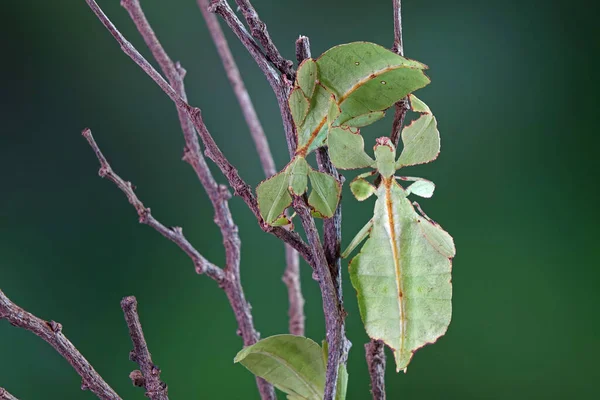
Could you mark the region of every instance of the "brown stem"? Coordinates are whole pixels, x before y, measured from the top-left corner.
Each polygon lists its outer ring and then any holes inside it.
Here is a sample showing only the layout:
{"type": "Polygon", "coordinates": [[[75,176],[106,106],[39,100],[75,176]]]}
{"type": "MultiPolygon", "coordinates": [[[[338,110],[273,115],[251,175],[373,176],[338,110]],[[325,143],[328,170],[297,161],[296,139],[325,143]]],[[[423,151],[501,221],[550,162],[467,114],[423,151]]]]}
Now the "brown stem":
{"type": "Polygon", "coordinates": [[[263,170],[268,178],[277,172],[265,133],[257,115],[238,68],[231,52],[224,34],[215,15],[208,10],[209,4],[209,0],[196,0],[201,11],[219,55],[222,61],[225,71],[236,96],[246,122],[248,126],[259,156],[263,170]]]}
{"type": "Polygon", "coordinates": [[[131,183],[124,180],[114,172],[99,148],[92,135],[91,130],[85,129],[82,134],[86,139],[94,152],[100,163],[99,175],[112,181],[126,196],[129,202],[136,210],[138,214],[140,223],[146,224],[154,229],[162,235],[176,244],[188,255],[193,262],[197,273],[201,274],[205,274],[220,283],[224,280],[224,275],[223,270],[205,259],[189,242],[183,234],[182,229],[178,227],[168,228],[155,219],[151,214],[150,209],[146,207],[139,199],[135,193],[131,183]]]}
{"type": "MultiPolygon", "coordinates": [[[[228,78],[239,103],[255,144],[265,176],[268,178],[276,173],[275,164],[264,132],[242,78],[229,47],[224,34],[215,15],[208,10],[210,0],[196,0],[206,22],[207,26],[221,59],[228,78]]],[[[286,268],[283,279],[288,289],[289,305],[289,321],[290,333],[297,335],[304,335],[304,301],[301,290],[299,275],[299,254],[290,246],[285,243],[286,263],[286,268]]]]}
{"type": "Polygon", "coordinates": [[[139,365],[143,379],[143,385],[146,390],[146,396],[152,400],[168,400],[167,385],[160,380],[160,370],[152,361],[150,353],[146,342],[137,310],[137,302],[136,298],[132,296],[127,296],[121,302],[121,306],[127,324],[134,348],[130,353],[130,359],[139,365]]]}
{"type": "Polygon", "coordinates": [[[68,361],[75,370],[82,377],[82,390],[89,390],[95,394],[99,399],[106,400],[119,400],[121,399],[117,394],[103,379],[94,369],[91,365],[69,340],[62,334],[62,325],[54,321],[48,322],[37,317],[21,308],[15,304],[0,290],[0,319],[6,319],[11,325],[25,329],[33,333],[48,343],[64,358],[68,361]]]}
{"type": "Polygon", "coordinates": [[[12,395],[5,389],[1,387],[0,388],[0,400],[18,400],[17,398],[12,395]]]}
{"type": "Polygon", "coordinates": [[[296,41],[296,58],[299,65],[306,59],[311,57],[310,42],[308,36],[300,36],[296,41]]]}
{"type": "MultiPolygon", "coordinates": [[[[394,146],[398,147],[402,126],[403,126],[405,117],[409,108],[408,97],[406,97],[395,104],[395,111],[392,128],[392,132],[390,136],[394,146]]],[[[392,49],[394,52],[402,56],[404,55],[402,31],[401,6],[401,0],[393,0],[394,31],[394,43],[392,49]]]]}
{"type": "Polygon", "coordinates": [[[265,23],[260,18],[258,14],[249,0],[236,0],[236,2],[243,14],[252,35],[262,46],[265,51],[266,55],[270,62],[274,65],[291,80],[294,76],[293,63],[290,61],[283,58],[270,37],[265,23]]]}
{"type": "Polygon", "coordinates": [[[328,345],[328,356],[324,396],[324,400],[331,400],[335,399],[338,370],[343,351],[345,339],[343,335],[343,316],[344,312],[338,298],[336,287],[332,278],[326,256],[320,241],[318,232],[305,198],[301,197],[296,197],[293,202],[294,208],[299,216],[306,234],[308,242],[313,253],[313,258],[315,261],[315,271],[319,284],[322,296],[326,330],[326,338],[328,345]]]}
{"type": "MultiPolygon", "coordinates": [[[[256,217],[262,230],[273,234],[296,249],[303,258],[312,266],[311,251],[298,234],[279,227],[272,227],[266,224],[261,218],[256,200],[253,195],[250,186],[245,183],[234,168],[225,157],[208,131],[202,119],[200,109],[191,107],[152,66],[124,37],[107,17],[94,0],[86,0],[86,2],[98,18],[120,45],[124,53],[140,66],[145,73],[154,80],[176,105],[179,111],[189,119],[201,138],[206,148],[205,152],[215,163],[228,180],[230,185],[234,190],[234,194],[242,198],[256,217]]],[[[194,149],[186,148],[183,159],[189,162],[199,162],[194,149]]],[[[218,186],[222,196],[224,191],[222,186],[218,186]]],[[[179,70],[183,75],[183,69],[179,70]]],[[[233,225],[230,229],[234,229],[233,225]]]]}
{"type": "Polygon", "coordinates": [[[382,341],[372,340],[365,345],[366,356],[371,382],[371,389],[373,400],[386,400],[385,387],[385,376],[386,358],[384,350],[384,344],[382,341]]]}
{"type": "Polygon", "coordinates": [[[285,75],[279,76],[278,71],[270,65],[270,61],[260,48],[231,8],[226,0],[211,0],[209,11],[219,14],[245,47],[257,64],[265,76],[272,88],[276,97],[281,114],[289,152],[291,157],[295,152],[297,141],[296,133],[288,103],[288,99],[292,83],[285,75]]]}

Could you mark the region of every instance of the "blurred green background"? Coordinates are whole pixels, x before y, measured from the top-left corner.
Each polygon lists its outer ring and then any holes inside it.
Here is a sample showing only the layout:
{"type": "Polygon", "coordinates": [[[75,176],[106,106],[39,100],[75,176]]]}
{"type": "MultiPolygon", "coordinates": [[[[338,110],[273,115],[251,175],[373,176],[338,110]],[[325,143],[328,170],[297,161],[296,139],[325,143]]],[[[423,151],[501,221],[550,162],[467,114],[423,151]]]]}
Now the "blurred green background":
{"type": "MultiPolygon", "coordinates": [[[[449,331],[439,342],[418,352],[406,375],[393,373],[391,358],[387,376],[388,399],[529,399],[596,398],[598,384],[600,273],[597,253],[598,211],[597,101],[598,21],[592,1],[422,1],[403,4],[405,55],[429,64],[433,83],[419,93],[437,115],[442,136],[442,154],[436,163],[411,169],[409,173],[433,179],[438,187],[433,199],[420,201],[425,210],[454,236],[459,251],[454,263],[454,315],[449,331]]],[[[0,206],[0,287],[15,303],[44,318],[61,322],[68,337],[123,398],[143,398],[143,390],[132,387],[127,374],[136,366],[127,359],[131,344],[118,302],[125,295],[136,295],[148,342],[173,399],[258,399],[253,375],[231,361],[242,345],[226,297],[209,278],[196,275],[188,259],[177,248],[148,227],[139,225],[134,211],[117,188],[97,176],[98,163],[79,132],[88,125],[117,172],[137,185],[139,195],[165,225],[182,225],[189,238],[206,257],[221,265],[224,259],[220,235],[212,220],[212,209],[190,168],[181,161],[183,142],[172,102],[129,60],[81,0],[43,1],[3,0],[1,9],[0,206]]],[[[202,108],[208,128],[247,181],[255,186],[263,177],[251,139],[194,0],[144,0],[145,11],[170,55],[186,67],[189,102],[202,108]]],[[[293,58],[297,35],[309,35],[314,56],[337,44],[361,39],[392,46],[391,1],[327,0],[283,1],[253,1],[285,57],[293,58]]],[[[93,399],[92,393],[79,391],[80,380],[68,364],[43,341],[2,321],[0,325],[0,384],[21,399],[93,399]]],[[[241,200],[236,198],[230,204],[243,241],[242,280],[262,337],[287,331],[287,299],[281,276],[284,268],[283,247],[274,237],[263,234],[241,200]]],[[[285,164],[287,152],[274,96],[251,58],[228,31],[230,43],[269,138],[279,168],[285,164]]],[[[358,314],[355,296],[344,268],[348,334],[351,341],[349,399],[369,399],[369,386],[363,346],[367,339],[358,314]]],[[[320,294],[307,266],[302,265],[302,282],[306,300],[307,336],[320,342],[324,334],[320,294]]],[[[372,212],[373,202],[358,203],[348,195],[344,199],[344,243],[348,243],[372,212]]],[[[104,0],[99,3],[124,34],[146,54],[138,33],[117,0],[104,0]]],[[[368,142],[390,132],[390,118],[364,131],[368,142]]]]}

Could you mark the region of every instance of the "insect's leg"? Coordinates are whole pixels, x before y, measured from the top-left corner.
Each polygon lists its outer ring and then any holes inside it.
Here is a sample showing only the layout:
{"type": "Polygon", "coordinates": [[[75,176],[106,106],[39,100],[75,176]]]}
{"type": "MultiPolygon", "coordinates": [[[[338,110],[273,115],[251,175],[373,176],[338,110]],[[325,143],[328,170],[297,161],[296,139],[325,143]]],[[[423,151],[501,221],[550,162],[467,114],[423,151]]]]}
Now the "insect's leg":
{"type": "Polygon", "coordinates": [[[369,220],[369,221],[357,234],[346,249],[341,256],[342,258],[346,258],[369,234],[373,225],[373,220],[369,220]]]}

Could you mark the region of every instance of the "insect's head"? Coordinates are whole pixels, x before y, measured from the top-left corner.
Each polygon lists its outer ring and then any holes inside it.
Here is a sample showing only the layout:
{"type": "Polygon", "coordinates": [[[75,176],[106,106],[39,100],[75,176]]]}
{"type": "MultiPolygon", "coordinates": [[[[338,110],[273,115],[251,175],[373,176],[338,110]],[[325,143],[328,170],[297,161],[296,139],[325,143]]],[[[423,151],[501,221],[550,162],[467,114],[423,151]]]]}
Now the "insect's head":
{"type": "Polygon", "coordinates": [[[376,139],[376,145],[374,146],[374,150],[376,161],[376,165],[377,169],[382,176],[386,178],[389,178],[393,176],[396,170],[395,165],[395,147],[389,137],[381,137],[376,139]]]}

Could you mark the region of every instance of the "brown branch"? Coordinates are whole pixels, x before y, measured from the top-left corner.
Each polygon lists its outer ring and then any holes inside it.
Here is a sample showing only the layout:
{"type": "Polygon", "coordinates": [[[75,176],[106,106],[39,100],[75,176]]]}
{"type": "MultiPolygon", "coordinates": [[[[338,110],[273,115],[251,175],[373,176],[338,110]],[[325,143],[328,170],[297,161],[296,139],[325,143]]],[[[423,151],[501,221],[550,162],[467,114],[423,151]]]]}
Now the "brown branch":
{"type": "Polygon", "coordinates": [[[311,215],[310,210],[305,198],[301,197],[295,197],[293,202],[294,208],[299,216],[306,234],[315,262],[315,271],[319,284],[322,296],[326,330],[326,338],[328,345],[328,355],[326,377],[324,396],[324,400],[331,400],[335,399],[336,388],[339,366],[345,344],[345,339],[343,329],[344,312],[338,297],[337,290],[331,275],[325,253],[321,244],[315,222],[311,215]]]}
{"type": "Polygon", "coordinates": [[[18,400],[17,398],[12,395],[5,389],[1,387],[0,388],[0,400],[18,400]]]}
{"type": "MultiPolygon", "coordinates": [[[[179,111],[190,119],[194,128],[196,129],[206,148],[205,152],[215,163],[227,179],[235,194],[243,199],[255,216],[262,230],[273,234],[296,249],[307,262],[312,265],[311,252],[307,245],[298,234],[279,227],[272,227],[266,224],[261,218],[256,200],[253,195],[250,186],[245,183],[239,175],[238,171],[233,167],[222,153],[207,129],[202,119],[200,109],[192,107],[180,96],[132,45],[128,42],[107,17],[94,0],[86,0],[86,2],[98,18],[120,45],[123,52],[131,58],[150,78],[154,80],[176,105],[179,111]]],[[[184,160],[195,163],[197,159],[194,154],[194,149],[186,148],[184,160]],[[188,161],[192,155],[194,161],[188,161]]],[[[219,187],[223,196],[223,186],[219,187]]],[[[184,74],[181,68],[179,73],[184,74]]]]}
{"type": "Polygon", "coordinates": [[[252,35],[262,46],[269,61],[274,65],[285,75],[291,80],[294,79],[293,63],[289,60],[284,59],[270,37],[265,23],[260,18],[258,14],[249,0],[236,0],[236,2],[243,14],[252,35]]]}
{"type": "Polygon", "coordinates": [[[311,57],[310,42],[308,36],[300,36],[296,41],[296,58],[299,65],[306,59],[311,57]]]}
{"type": "Polygon", "coordinates": [[[136,298],[132,296],[127,296],[121,301],[121,305],[134,348],[130,353],[130,359],[134,362],[138,364],[141,370],[143,385],[146,390],[146,396],[152,400],[168,400],[167,385],[160,380],[160,370],[152,361],[150,353],[146,342],[137,310],[137,302],[136,298]]]}
{"type": "Polygon", "coordinates": [[[366,356],[371,382],[371,389],[373,400],[386,400],[385,387],[385,376],[386,358],[384,350],[384,344],[382,341],[372,340],[365,345],[366,356]]]}
{"type": "Polygon", "coordinates": [[[292,82],[284,75],[280,77],[276,69],[272,67],[269,60],[252,37],[247,31],[243,24],[233,11],[226,0],[211,0],[209,11],[220,15],[250,54],[264,74],[272,88],[276,97],[282,118],[287,143],[290,156],[294,155],[297,144],[297,139],[294,125],[288,103],[288,97],[291,90],[291,86],[292,82]]]}
{"type": "Polygon", "coordinates": [[[137,211],[139,218],[139,222],[148,225],[180,247],[190,258],[193,261],[197,274],[205,274],[220,283],[224,280],[224,275],[223,270],[205,259],[189,242],[185,237],[180,227],[168,228],[155,219],[151,214],[150,209],[145,207],[135,193],[132,184],[124,180],[114,172],[99,148],[92,135],[91,130],[86,129],[81,133],[86,139],[93,150],[100,163],[99,175],[112,181],[126,196],[129,202],[137,211]]]}
{"type": "Polygon", "coordinates": [[[207,26],[222,62],[226,73],[238,101],[243,114],[258,152],[262,167],[267,177],[274,175],[277,172],[265,133],[259,120],[238,68],[231,52],[224,34],[215,15],[208,10],[209,0],[197,0],[198,5],[206,22],[207,26]]]}
{"type": "MultiPolygon", "coordinates": [[[[409,108],[408,97],[406,97],[395,104],[395,112],[393,121],[392,132],[390,136],[393,144],[397,147],[400,139],[401,130],[403,126],[405,117],[409,108]]],[[[392,49],[394,52],[402,56],[404,55],[402,31],[401,6],[401,0],[393,0],[394,31],[394,43],[392,49]]]]}
{"type": "Polygon", "coordinates": [[[51,345],[64,359],[68,361],[75,370],[82,377],[82,390],[88,389],[96,395],[99,399],[106,400],[119,400],[121,399],[113,389],[109,386],[84,357],[64,335],[62,332],[62,325],[54,321],[47,322],[26,311],[15,304],[0,290],[0,319],[6,319],[11,325],[25,329],[33,333],[51,345]]]}

